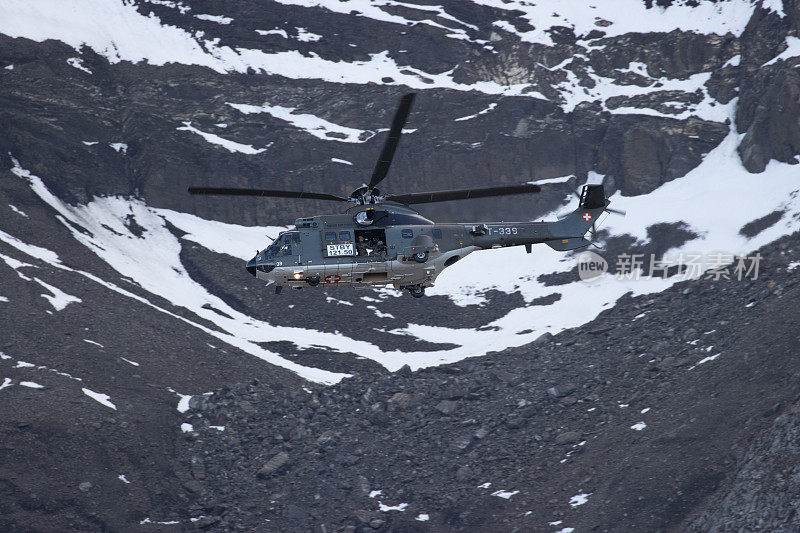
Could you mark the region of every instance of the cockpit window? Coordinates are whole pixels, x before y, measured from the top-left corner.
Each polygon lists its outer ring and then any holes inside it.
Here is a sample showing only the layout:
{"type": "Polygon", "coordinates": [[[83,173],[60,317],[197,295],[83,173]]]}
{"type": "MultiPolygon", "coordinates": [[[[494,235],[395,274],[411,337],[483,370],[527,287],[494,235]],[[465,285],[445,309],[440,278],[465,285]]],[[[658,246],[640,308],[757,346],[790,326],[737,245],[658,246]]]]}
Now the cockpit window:
{"type": "Polygon", "coordinates": [[[296,244],[300,242],[300,237],[299,232],[288,232],[283,235],[281,239],[280,250],[280,254],[287,256],[293,254],[293,244],[296,244]]]}
{"type": "Polygon", "coordinates": [[[280,235],[264,250],[263,254],[265,259],[271,259],[278,255],[292,255],[294,251],[293,248],[293,243],[300,243],[301,241],[299,232],[287,232],[280,235]]]}

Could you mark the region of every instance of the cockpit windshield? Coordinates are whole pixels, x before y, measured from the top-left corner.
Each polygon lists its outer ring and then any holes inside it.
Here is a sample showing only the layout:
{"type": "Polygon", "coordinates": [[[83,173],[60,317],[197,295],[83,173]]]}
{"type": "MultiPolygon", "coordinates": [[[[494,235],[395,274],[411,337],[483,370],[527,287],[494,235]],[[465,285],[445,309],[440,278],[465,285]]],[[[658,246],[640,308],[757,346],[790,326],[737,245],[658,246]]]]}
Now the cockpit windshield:
{"type": "Polygon", "coordinates": [[[299,232],[283,232],[264,250],[264,259],[271,259],[280,256],[295,255],[297,246],[301,241],[299,232]]]}

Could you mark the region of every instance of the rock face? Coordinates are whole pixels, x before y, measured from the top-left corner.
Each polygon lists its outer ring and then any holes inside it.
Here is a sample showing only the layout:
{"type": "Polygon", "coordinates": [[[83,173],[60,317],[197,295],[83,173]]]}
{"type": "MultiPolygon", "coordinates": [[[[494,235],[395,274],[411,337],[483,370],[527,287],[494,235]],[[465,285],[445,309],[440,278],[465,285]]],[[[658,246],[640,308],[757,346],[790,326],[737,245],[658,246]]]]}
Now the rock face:
{"type": "Polygon", "coordinates": [[[443,531],[513,530],[548,530],[548,522],[581,530],[616,531],[725,531],[741,529],[787,531],[796,529],[800,372],[794,309],[800,301],[800,284],[789,266],[800,259],[800,236],[793,235],[762,249],[762,267],[758,280],[701,280],[681,283],[658,295],[623,299],[590,324],[529,345],[443,367],[371,377],[355,376],[329,388],[311,387],[306,390],[261,384],[240,385],[208,395],[202,410],[188,411],[186,418],[198,431],[181,452],[181,463],[190,466],[193,457],[204,457],[206,477],[194,508],[197,515],[222,514],[215,530],[252,529],[268,520],[272,528],[283,531],[415,531],[422,527],[443,531]],[[255,475],[261,465],[282,464],[291,455],[291,468],[255,475]],[[209,427],[219,420],[227,421],[223,432],[209,427]],[[758,340],[768,330],[771,342],[758,340]]]}
{"type": "Polygon", "coordinates": [[[738,149],[744,165],[751,172],[762,172],[771,159],[793,163],[800,148],[800,125],[796,119],[800,114],[800,75],[795,67],[800,63],[799,57],[785,57],[781,55],[800,34],[800,1],[788,0],[783,3],[783,13],[761,8],[756,10],[741,38],[740,93],[736,123],[739,133],[745,134],[738,149]]]}
{"type": "MultiPolygon", "coordinates": [[[[643,194],[686,174],[727,134],[726,115],[712,111],[739,95],[736,129],[745,136],[739,149],[745,166],[756,173],[772,158],[790,162],[798,152],[798,80],[793,57],[762,67],[781,52],[798,29],[797,1],[786,1],[785,16],[758,7],[742,37],[674,31],[664,34],[634,33],[605,37],[602,22],[583,36],[565,28],[549,31],[551,45],[526,42],[515,32],[491,23],[500,19],[520,30],[531,25],[517,12],[453,1],[442,2],[443,10],[457,13],[468,38],[454,39],[422,22],[394,32],[369,17],[348,17],[325,9],[276,4],[270,9],[255,8],[246,2],[226,7],[234,23],[220,24],[196,19],[193,13],[163,3],[133,2],[140,15],[156,15],[163,23],[263,53],[294,51],[332,61],[364,61],[385,50],[402,50],[397,61],[421,72],[451,72],[453,83],[527,84],[526,93],[502,98],[477,91],[447,90],[434,83],[419,96],[409,126],[418,130],[404,138],[387,185],[392,191],[440,189],[575,175],[576,181],[552,186],[533,207],[528,199],[509,199],[504,206],[510,216],[531,218],[551,209],[592,170],[607,176],[607,184],[627,195],[643,194]],[[288,25],[297,28],[316,27],[326,38],[303,42],[294,35],[253,37],[256,28],[288,25]]],[[[88,46],[80,50],[80,69],[73,66],[76,50],[55,41],[41,43],[0,35],[0,63],[15,67],[0,71],[4,89],[0,94],[0,167],[10,169],[12,156],[37,175],[60,197],[82,204],[95,195],[129,195],[145,199],[151,205],[244,224],[287,224],[305,212],[324,212],[332,208],[324,202],[310,202],[305,209],[290,201],[277,200],[264,210],[262,201],[189,197],[185,191],[190,184],[319,190],[346,195],[364,181],[374,164],[398,96],[409,91],[388,77],[379,84],[333,83],[315,77],[293,80],[253,69],[245,73],[222,73],[199,66],[168,64],[162,66],[110,61],[88,46]],[[265,112],[246,114],[229,104],[261,106],[266,102],[362,132],[351,142],[341,142],[343,133],[313,134],[265,112]],[[197,131],[243,145],[258,153],[238,152],[206,140],[197,131]]],[[[478,218],[495,204],[482,201],[422,208],[437,219],[478,218]]],[[[414,20],[420,11],[400,6],[395,10],[414,20]]]]}
{"type": "Polygon", "coordinates": [[[772,420],[772,424],[741,454],[727,483],[709,503],[707,511],[690,524],[689,530],[700,532],[737,530],[770,531],[794,531],[800,528],[800,522],[798,494],[800,494],[800,404],[796,403],[788,409],[782,404],[777,404],[763,413],[765,418],[772,420]],[[774,418],[776,414],[785,409],[784,413],[774,418]]]}

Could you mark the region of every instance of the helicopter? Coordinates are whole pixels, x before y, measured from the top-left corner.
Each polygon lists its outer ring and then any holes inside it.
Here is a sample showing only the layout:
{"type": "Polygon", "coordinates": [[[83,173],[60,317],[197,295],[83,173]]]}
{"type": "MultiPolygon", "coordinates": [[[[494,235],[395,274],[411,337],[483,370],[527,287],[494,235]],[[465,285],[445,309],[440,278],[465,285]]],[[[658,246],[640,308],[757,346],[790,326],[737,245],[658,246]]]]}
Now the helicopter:
{"type": "Polygon", "coordinates": [[[391,286],[408,292],[415,298],[424,297],[426,287],[432,287],[441,272],[474,251],[523,245],[530,254],[533,244],[543,243],[557,251],[570,251],[593,244],[584,237],[591,230],[593,235],[597,218],[606,211],[618,212],[610,208],[602,185],[584,185],[579,196],[578,209],[554,222],[520,222],[436,223],[424,217],[410,206],[425,203],[536,193],[540,192],[540,186],[530,183],[517,185],[385,195],[376,187],[387,175],[415,97],[414,92],[403,96],[393,118],[390,130],[369,182],[345,197],[326,193],[242,188],[190,187],[187,192],[194,195],[220,195],[327,200],[352,204],[342,213],[297,218],[293,229],[281,232],[274,241],[244,265],[249,273],[275,287],[277,295],[287,286],[293,289],[348,286],[358,288],[391,286]]]}

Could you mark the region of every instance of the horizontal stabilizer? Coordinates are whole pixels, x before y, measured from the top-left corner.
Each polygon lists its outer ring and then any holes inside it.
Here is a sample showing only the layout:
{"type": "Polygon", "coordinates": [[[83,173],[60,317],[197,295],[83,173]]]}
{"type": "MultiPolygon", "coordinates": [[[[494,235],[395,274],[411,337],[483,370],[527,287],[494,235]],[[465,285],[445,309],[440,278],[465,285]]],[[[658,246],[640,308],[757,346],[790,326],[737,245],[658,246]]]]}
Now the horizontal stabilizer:
{"type": "Polygon", "coordinates": [[[592,243],[583,237],[577,237],[576,238],[560,239],[545,241],[548,246],[557,251],[567,251],[582,248],[587,246],[592,243]]]}

